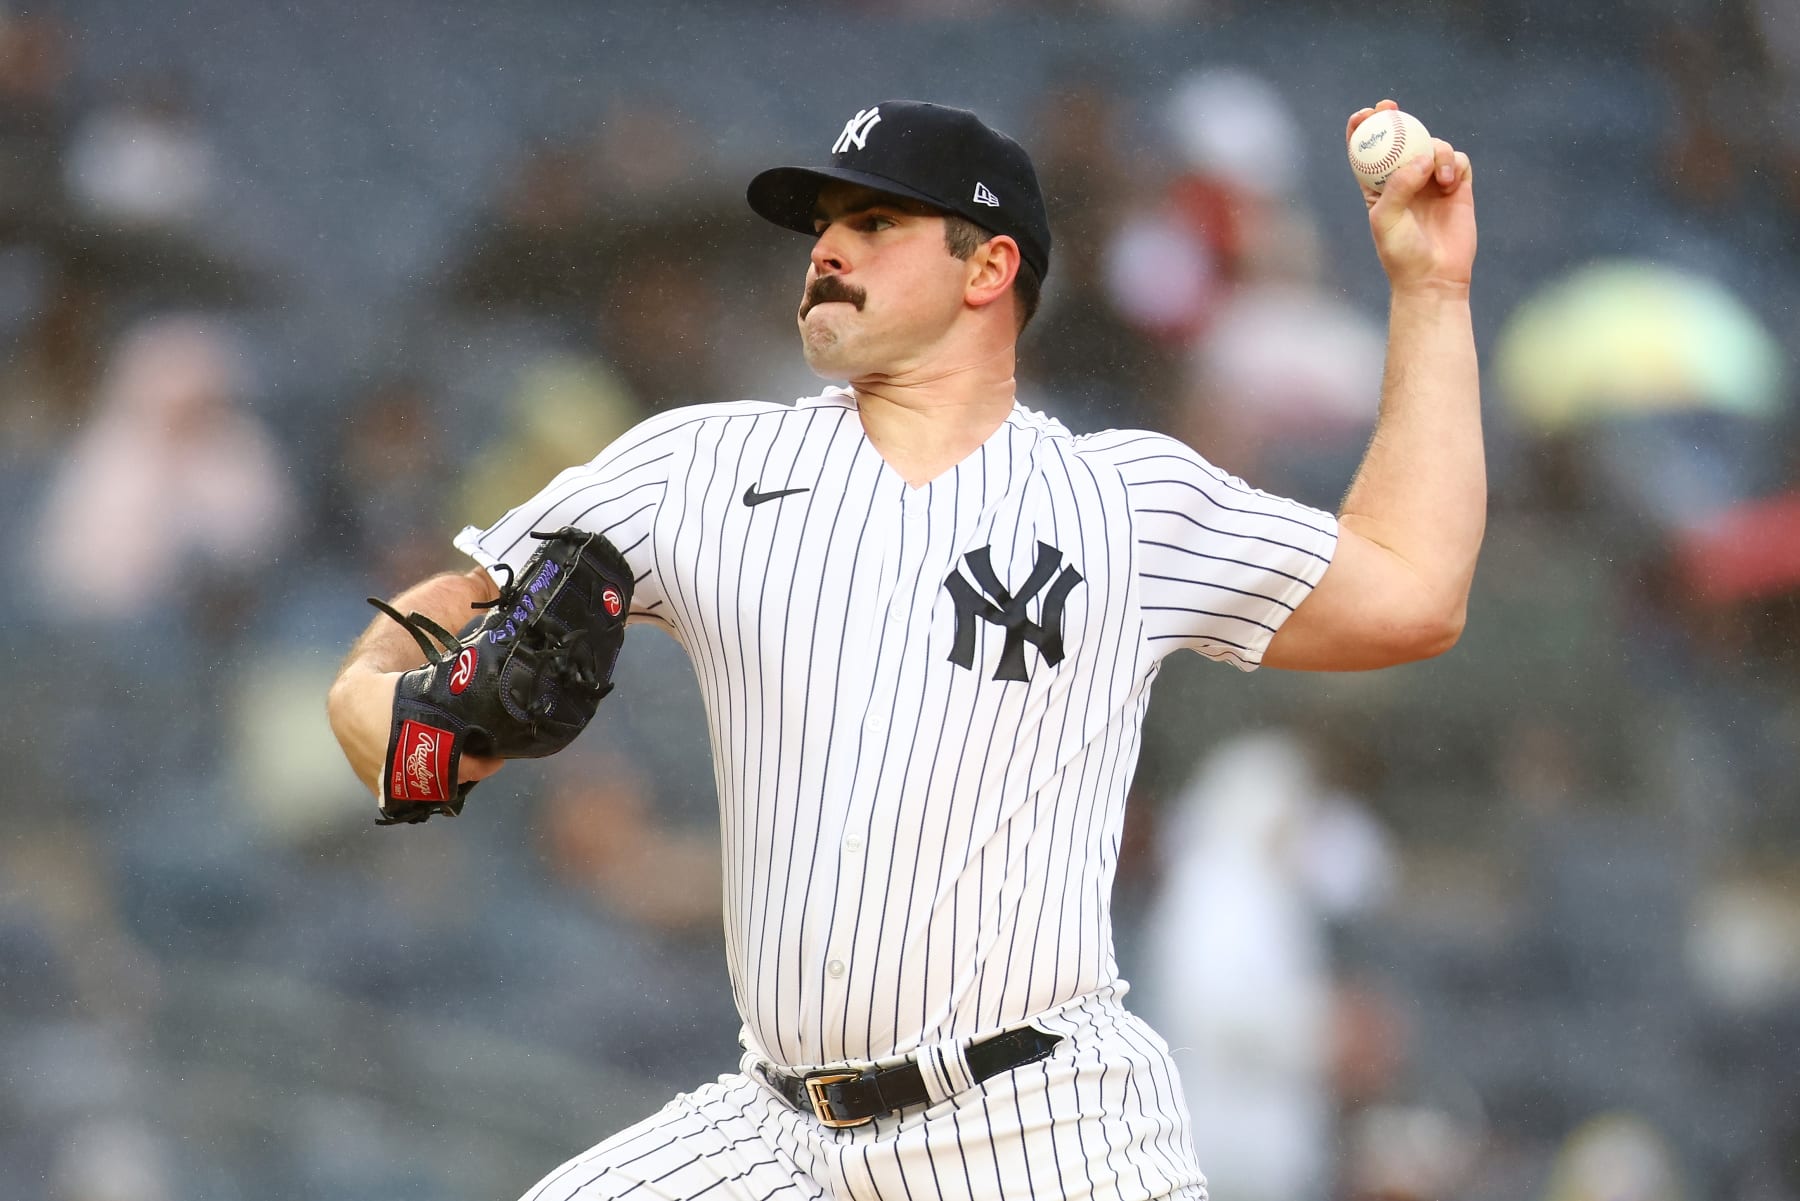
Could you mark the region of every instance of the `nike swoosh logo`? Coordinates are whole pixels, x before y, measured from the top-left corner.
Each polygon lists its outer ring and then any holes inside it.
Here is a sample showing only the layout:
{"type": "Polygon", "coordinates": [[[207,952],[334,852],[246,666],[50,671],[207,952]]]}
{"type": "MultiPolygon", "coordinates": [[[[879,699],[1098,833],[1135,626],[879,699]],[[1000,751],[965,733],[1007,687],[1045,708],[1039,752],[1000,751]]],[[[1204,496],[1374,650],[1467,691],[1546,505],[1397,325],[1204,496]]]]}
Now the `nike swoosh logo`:
{"type": "Polygon", "coordinates": [[[756,490],[756,486],[752,484],[746,490],[742,497],[742,501],[746,507],[753,507],[765,502],[796,494],[807,492],[809,488],[797,488],[763,493],[756,490]]]}

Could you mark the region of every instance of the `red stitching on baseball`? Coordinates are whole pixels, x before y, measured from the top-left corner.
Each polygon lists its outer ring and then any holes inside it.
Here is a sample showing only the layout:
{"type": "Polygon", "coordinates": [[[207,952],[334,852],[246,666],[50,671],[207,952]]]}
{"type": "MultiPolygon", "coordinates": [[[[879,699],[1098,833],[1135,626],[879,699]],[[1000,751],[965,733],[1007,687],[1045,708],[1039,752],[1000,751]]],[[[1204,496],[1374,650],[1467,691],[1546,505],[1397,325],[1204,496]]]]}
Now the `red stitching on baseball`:
{"type": "Polygon", "coordinates": [[[1375,174],[1383,172],[1398,164],[1404,154],[1406,135],[1404,123],[1397,120],[1390,120],[1390,125],[1393,136],[1388,153],[1372,163],[1358,162],[1358,166],[1366,173],[1375,174]]]}

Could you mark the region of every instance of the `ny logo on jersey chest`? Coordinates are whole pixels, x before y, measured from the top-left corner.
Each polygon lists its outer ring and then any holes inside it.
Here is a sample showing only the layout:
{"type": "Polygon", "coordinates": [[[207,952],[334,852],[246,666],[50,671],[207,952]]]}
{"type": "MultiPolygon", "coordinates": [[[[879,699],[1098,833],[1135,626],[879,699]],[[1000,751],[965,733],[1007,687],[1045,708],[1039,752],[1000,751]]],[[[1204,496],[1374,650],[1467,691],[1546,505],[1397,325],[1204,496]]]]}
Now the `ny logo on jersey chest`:
{"type": "Polygon", "coordinates": [[[973,671],[980,622],[984,621],[1006,630],[1002,654],[993,678],[997,681],[1027,681],[1024,644],[1031,643],[1049,666],[1055,667],[1063,658],[1062,622],[1064,606],[1070,592],[1083,578],[1073,566],[1063,567],[1061,550],[1040,541],[1032,570],[1016,596],[999,580],[991,561],[991,547],[981,547],[966,554],[962,562],[973,582],[957,570],[944,581],[955,608],[955,638],[949,661],[973,671]],[[1039,623],[1030,622],[1026,614],[1028,603],[1043,592],[1039,623]]]}

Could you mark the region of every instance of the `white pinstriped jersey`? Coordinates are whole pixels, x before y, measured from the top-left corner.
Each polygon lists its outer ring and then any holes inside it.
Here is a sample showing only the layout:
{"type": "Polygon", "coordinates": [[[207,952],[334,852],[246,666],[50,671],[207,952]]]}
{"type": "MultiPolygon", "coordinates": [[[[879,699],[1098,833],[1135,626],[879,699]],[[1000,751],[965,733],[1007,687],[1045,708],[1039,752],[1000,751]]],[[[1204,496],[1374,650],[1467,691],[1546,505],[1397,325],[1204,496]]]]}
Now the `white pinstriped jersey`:
{"type": "Polygon", "coordinates": [[[573,525],[606,533],[637,571],[633,620],[661,625],[689,650],[706,704],[721,808],[728,967],[751,1051],[790,1067],[882,1058],[1016,1024],[1101,989],[1117,988],[1109,905],[1123,813],[1151,684],[1165,655],[1182,646],[1247,669],[1325,570],[1337,538],[1332,516],[1249,488],[1166,436],[1125,430],[1074,438],[1059,423],[1019,406],[976,452],[928,486],[910,489],[865,438],[852,392],[835,388],[791,406],[750,401],[676,409],[647,421],[483,531],[465,529],[456,544],[485,565],[520,565],[536,545],[527,532],[573,525]]]}

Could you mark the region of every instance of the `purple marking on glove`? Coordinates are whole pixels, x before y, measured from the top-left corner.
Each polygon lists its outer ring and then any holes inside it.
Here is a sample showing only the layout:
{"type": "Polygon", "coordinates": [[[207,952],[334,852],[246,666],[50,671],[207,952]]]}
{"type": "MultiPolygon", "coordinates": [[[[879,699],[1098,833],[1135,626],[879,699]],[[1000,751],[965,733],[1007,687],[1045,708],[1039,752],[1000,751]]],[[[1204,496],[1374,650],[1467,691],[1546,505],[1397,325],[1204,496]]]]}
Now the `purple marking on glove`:
{"type": "Polygon", "coordinates": [[[508,616],[506,626],[488,631],[489,642],[497,644],[516,633],[517,623],[524,621],[536,605],[535,598],[557,578],[561,571],[561,565],[552,561],[545,563],[539,573],[527,587],[518,604],[508,616]]]}

